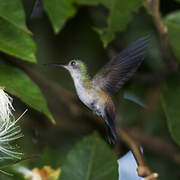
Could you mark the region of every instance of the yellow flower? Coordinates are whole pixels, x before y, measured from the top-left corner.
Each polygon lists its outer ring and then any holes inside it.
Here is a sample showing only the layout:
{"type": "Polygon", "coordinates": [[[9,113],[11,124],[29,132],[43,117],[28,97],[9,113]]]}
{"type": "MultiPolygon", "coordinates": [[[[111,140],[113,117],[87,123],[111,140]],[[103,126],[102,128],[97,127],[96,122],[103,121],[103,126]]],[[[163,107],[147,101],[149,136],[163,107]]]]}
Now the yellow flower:
{"type": "Polygon", "coordinates": [[[25,167],[19,167],[18,166],[17,171],[23,174],[27,180],[58,180],[61,172],[61,169],[59,168],[55,170],[53,169],[49,166],[44,166],[42,169],[36,168],[35,167],[32,171],[25,167]]]}
{"type": "MultiPolygon", "coordinates": [[[[37,174],[42,178],[39,180],[58,180],[59,177],[61,172],[61,169],[59,168],[55,170],[53,169],[49,166],[45,166],[41,169],[36,168],[32,170],[32,172],[37,174]]],[[[32,179],[35,180],[37,179],[32,179]]]]}

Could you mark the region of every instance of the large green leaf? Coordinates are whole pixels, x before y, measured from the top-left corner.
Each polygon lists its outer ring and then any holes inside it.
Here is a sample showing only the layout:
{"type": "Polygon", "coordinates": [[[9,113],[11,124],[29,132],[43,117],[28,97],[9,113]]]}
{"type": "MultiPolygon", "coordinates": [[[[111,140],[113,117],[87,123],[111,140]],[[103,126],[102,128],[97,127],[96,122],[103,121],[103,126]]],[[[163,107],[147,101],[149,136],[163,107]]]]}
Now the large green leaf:
{"type": "Polygon", "coordinates": [[[140,0],[120,0],[113,0],[111,1],[101,0],[101,2],[105,7],[109,9],[109,14],[108,18],[107,27],[103,29],[98,29],[97,31],[100,35],[102,41],[103,41],[105,47],[111,40],[113,40],[115,36],[116,31],[117,32],[122,31],[126,29],[127,25],[129,22],[130,21],[132,12],[134,12],[139,8],[141,7],[142,3],[142,1],[140,0]]]}
{"type": "Polygon", "coordinates": [[[74,6],[73,5],[73,0],[43,0],[44,6],[53,25],[53,27],[56,33],[58,33],[61,28],[62,30],[62,28],[67,20],[75,14],[76,10],[74,6]]]}
{"type": "Polygon", "coordinates": [[[28,32],[29,34],[29,31],[26,26],[25,19],[25,15],[24,11],[23,6],[20,0],[11,0],[13,1],[0,0],[0,17],[1,17],[6,20],[13,24],[22,30],[28,32]]]}
{"type": "Polygon", "coordinates": [[[135,0],[137,1],[132,0],[126,1],[128,0],[120,0],[122,1],[116,0],[109,1],[105,0],[72,0],[68,1],[64,0],[54,0],[48,1],[50,0],[44,0],[44,5],[47,12],[53,25],[55,32],[57,32],[63,28],[65,22],[76,13],[76,8],[72,5],[76,4],[85,5],[96,5],[100,4],[104,5],[108,10],[109,8],[109,14],[107,22],[107,27],[102,29],[98,28],[97,27],[97,32],[99,33],[102,40],[105,46],[112,40],[113,40],[115,32],[121,31],[125,30],[126,27],[129,22],[131,17],[131,13],[137,10],[142,5],[142,1],[140,0],[135,0]]]}
{"type": "Polygon", "coordinates": [[[180,34],[179,36],[180,32],[180,11],[175,11],[177,12],[170,13],[165,19],[165,24],[167,25],[168,29],[168,34],[170,42],[171,45],[174,52],[176,56],[179,60],[180,62],[180,34]]]}
{"type": "Polygon", "coordinates": [[[23,8],[22,2],[19,0],[8,1],[0,0],[0,46],[0,50],[6,53],[17,57],[31,62],[35,62],[36,60],[34,53],[35,53],[35,45],[31,37],[31,33],[26,26],[24,9],[23,8]]]}
{"type": "Polygon", "coordinates": [[[14,25],[3,19],[0,19],[0,50],[6,53],[31,62],[35,62],[36,61],[35,54],[35,44],[30,35],[26,32],[18,28],[14,25]]]}
{"type": "Polygon", "coordinates": [[[14,67],[3,64],[1,64],[0,67],[0,86],[4,86],[7,91],[11,94],[16,96],[22,100],[25,103],[38,111],[43,113],[49,117],[53,123],[55,122],[51,114],[48,109],[46,102],[38,86],[22,71],[14,67]]]}
{"type": "Polygon", "coordinates": [[[93,133],[93,135],[87,137],[77,144],[75,146],[72,151],[68,154],[67,159],[62,167],[62,173],[60,177],[60,180],[67,180],[71,179],[76,180],[116,180],[118,179],[118,175],[117,162],[115,155],[111,149],[108,146],[97,134],[98,133],[93,133]]]}
{"type": "Polygon", "coordinates": [[[176,77],[171,78],[167,81],[165,85],[162,89],[162,93],[161,97],[163,108],[165,112],[168,124],[168,127],[172,137],[175,141],[176,143],[180,145],[180,83],[179,78],[180,80],[180,74],[176,74],[176,77]]]}

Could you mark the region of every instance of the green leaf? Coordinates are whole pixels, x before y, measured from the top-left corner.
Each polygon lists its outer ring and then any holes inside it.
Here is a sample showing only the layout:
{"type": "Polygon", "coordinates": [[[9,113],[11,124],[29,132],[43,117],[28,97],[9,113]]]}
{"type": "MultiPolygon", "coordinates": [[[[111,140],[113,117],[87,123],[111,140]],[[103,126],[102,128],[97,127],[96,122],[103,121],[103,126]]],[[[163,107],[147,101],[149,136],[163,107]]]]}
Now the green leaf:
{"type": "Polygon", "coordinates": [[[99,33],[101,40],[102,40],[105,47],[106,47],[108,43],[114,39],[116,31],[117,32],[119,32],[125,30],[128,24],[131,19],[131,14],[139,9],[142,5],[142,1],[140,0],[135,0],[137,1],[131,0],[120,0],[122,1],[116,0],[109,1],[105,0],[91,0],[93,1],[85,0],[75,0],[77,3],[85,5],[98,5],[99,3],[103,5],[108,9],[109,9],[109,13],[107,21],[107,27],[105,28],[93,28],[99,33]]]}
{"type": "Polygon", "coordinates": [[[167,81],[165,85],[162,89],[162,93],[161,98],[163,108],[167,119],[169,131],[170,131],[172,137],[176,143],[180,145],[180,109],[179,111],[180,105],[180,83],[179,79],[180,77],[180,73],[175,75],[177,76],[172,78],[171,78],[167,81]]]}
{"type": "Polygon", "coordinates": [[[0,0],[0,17],[1,17],[11,23],[19,28],[23,31],[25,31],[29,33],[31,32],[27,29],[25,19],[25,15],[24,11],[23,6],[20,0],[11,0],[13,1],[0,0]]]}
{"type": "Polygon", "coordinates": [[[113,40],[115,36],[115,33],[118,32],[125,30],[127,26],[131,19],[132,12],[134,12],[143,5],[141,0],[135,0],[137,1],[131,0],[124,0],[118,1],[120,0],[114,0],[110,1],[102,0],[102,4],[107,8],[109,9],[109,14],[107,23],[107,27],[103,29],[100,29],[97,31],[100,35],[102,41],[103,41],[105,47],[111,40],[113,40]]]}
{"type": "Polygon", "coordinates": [[[67,20],[75,15],[76,10],[74,6],[73,5],[73,0],[43,0],[44,6],[51,21],[55,32],[58,33],[61,28],[62,30],[62,28],[67,20]]]}
{"type": "Polygon", "coordinates": [[[85,0],[69,0],[71,1],[63,0],[44,0],[44,5],[47,12],[53,25],[53,27],[56,33],[60,30],[61,30],[67,20],[71,17],[75,15],[76,11],[75,7],[74,6],[75,3],[81,5],[96,5],[101,4],[105,6],[109,11],[107,26],[106,28],[95,28],[96,30],[100,35],[101,39],[103,42],[105,46],[114,38],[116,32],[123,31],[126,27],[129,22],[130,21],[132,12],[134,12],[143,5],[141,0],[135,0],[137,1],[132,0],[126,1],[128,0],[120,0],[122,1],[116,0],[109,1],[105,0],[91,0],[93,1],[85,0]]]}
{"type": "Polygon", "coordinates": [[[167,17],[166,15],[165,22],[166,26],[167,24],[168,30],[168,34],[170,42],[171,45],[174,53],[179,60],[180,62],[180,35],[179,37],[180,31],[180,11],[175,11],[177,12],[170,13],[167,17]]]}
{"type": "Polygon", "coordinates": [[[92,135],[84,138],[83,140],[76,144],[72,151],[68,154],[67,159],[62,167],[62,173],[60,177],[60,180],[66,180],[70,179],[77,180],[108,180],[113,179],[111,180],[116,180],[118,179],[118,175],[117,162],[115,155],[105,142],[101,139],[97,133],[93,133],[92,135]]]}
{"type": "Polygon", "coordinates": [[[0,19],[0,50],[6,53],[17,57],[30,62],[34,62],[36,61],[35,54],[35,44],[30,35],[26,32],[18,28],[4,19],[0,19]]]}
{"type": "Polygon", "coordinates": [[[6,87],[5,88],[5,90],[9,92],[11,94],[18,97],[19,98],[25,103],[36,110],[43,113],[50,118],[50,119],[53,123],[55,122],[51,114],[48,109],[45,98],[43,96],[38,86],[22,71],[14,67],[3,64],[1,64],[0,67],[0,86],[6,87]]]}

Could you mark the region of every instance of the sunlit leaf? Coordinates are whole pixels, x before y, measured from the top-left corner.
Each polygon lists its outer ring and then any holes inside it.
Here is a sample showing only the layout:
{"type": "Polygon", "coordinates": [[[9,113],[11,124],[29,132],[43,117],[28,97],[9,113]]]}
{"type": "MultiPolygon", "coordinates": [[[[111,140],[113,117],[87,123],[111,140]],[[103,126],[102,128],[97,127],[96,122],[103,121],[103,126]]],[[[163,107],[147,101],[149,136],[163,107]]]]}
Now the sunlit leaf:
{"type": "Polygon", "coordinates": [[[35,54],[34,56],[35,50],[35,45],[31,37],[31,33],[26,26],[25,15],[23,7],[22,2],[19,0],[8,1],[0,0],[0,18],[1,16],[0,23],[0,50],[8,54],[13,55],[17,57],[31,62],[35,62],[35,54]]]}
{"type": "Polygon", "coordinates": [[[172,137],[176,143],[180,145],[180,109],[179,111],[180,103],[180,80],[179,82],[180,75],[176,73],[177,77],[170,78],[162,89],[162,96],[161,98],[164,111],[165,112],[168,124],[168,127],[172,137]]]}
{"type": "Polygon", "coordinates": [[[34,62],[36,61],[35,54],[35,44],[30,35],[26,32],[18,28],[14,25],[3,19],[0,19],[0,50],[6,53],[17,57],[30,62],[34,62]]]}
{"type": "Polygon", "coordinates": [[[174,52],[174,53],[179,60],[180,62],[180,35],[179,37],[180,31],[180,11],[175,11],[177,12],[170,13],[165,19],[165,24],[167,25],[168,29],[168,34],[170,42],[171,45],[174,52]]]}
{"type": "Polygon", "coordinates": [[[62,30],[62,28],[67,20],[75,14],[76,10],[73,4],[73,0],[44,0],[43,2],[46,10],[51,21],[55,32],[58,33],[61,28],[62,30]]]}
{"type": "Polygon", "coordinates": [[[19,28],[24,31],[29,32],[29,31],[26,26],[25,19],[25,15],[23,7],[21,1],[19,0],[8,1],[0,0],[0,17],[1,17],[6,20],[13,24],[19,28]]]}
{"type": "Polygon", "coordinates": [[[4,86],[7,91],[11,94],[18,97],[19,98],[25,103],[36,110],[43,113],[50,118],[50,119],[53,123],[55,122],[51,114],[48,109],[45,98],[43,96],[38,86],[22,71],[17,68],[3,64],[1,64],[0,67],[0,86],[4,86]]]}
{"type": "Polygon", "coordinates": [[[117,162],[115,155],[111,149],[108,146],[105,141],[102,140],[97,134],[98,133],[94,133],[94,134],[83,139],[82,141],[75,145],[75,146],[69,154],[68,153],[67,159],[62,167],[62,173],[60,179],[63,180],[71,179],[76,180],[105,180],[114,179],[112,180],[118,179],[118,175],[117,162]]]}

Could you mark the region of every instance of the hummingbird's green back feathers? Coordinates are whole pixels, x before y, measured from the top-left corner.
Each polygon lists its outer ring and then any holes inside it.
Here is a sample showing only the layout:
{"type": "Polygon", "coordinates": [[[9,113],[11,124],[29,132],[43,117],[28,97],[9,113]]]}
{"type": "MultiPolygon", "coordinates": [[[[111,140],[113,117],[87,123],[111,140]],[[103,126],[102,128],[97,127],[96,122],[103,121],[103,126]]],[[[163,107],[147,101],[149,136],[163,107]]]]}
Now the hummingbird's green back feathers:
{"type": "Polygon", "coordinates": [[[139,66],[143,60],[145,56],[150,36],[146,36],[138,40],[121,52],[111,60],[97,73],[93,79],[93,84],[98,84],[101,88],[102,89],[111,94],[113,94],[117,92],[128,79],[132,77],[132,76],[139,66]]]}

